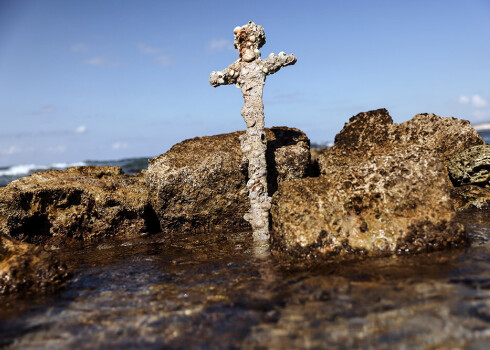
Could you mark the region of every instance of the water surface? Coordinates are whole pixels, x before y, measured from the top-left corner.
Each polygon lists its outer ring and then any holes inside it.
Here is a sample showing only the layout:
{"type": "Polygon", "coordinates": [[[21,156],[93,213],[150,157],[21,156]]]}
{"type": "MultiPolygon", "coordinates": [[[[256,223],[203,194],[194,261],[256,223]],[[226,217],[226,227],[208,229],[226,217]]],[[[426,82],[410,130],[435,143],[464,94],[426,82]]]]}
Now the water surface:
{"type": "Polygon", "coordinates": [[[286,262],[256,253],[249,231],[227,235],[219,233],[171,238],[162,234],[130,240],[108,240],[74,250],[58,251],[74,271],[72,278],[63,289],[48,295],[33,295],[1,299],[0,322],[0,346],[12,349],[173,348],[187,349],[200,348],[363,348],[382,349],[405,348],[454,348],[487,349],[490,341],[490,211],[460,213],[460,220],[470,230],[473,242],[468,248],[421,255],[313,265],[301,265],[297,262],[286,262]]]}

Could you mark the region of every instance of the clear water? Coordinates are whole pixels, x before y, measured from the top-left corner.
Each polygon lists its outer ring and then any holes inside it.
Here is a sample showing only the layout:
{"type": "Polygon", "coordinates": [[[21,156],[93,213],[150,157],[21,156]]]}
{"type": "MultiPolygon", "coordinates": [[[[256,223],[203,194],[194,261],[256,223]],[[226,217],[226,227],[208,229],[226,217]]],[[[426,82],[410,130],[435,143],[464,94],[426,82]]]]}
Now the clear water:
{"type": "Polygon", "coordinates": [[[468,248],[420,255],[312,265],[283,261],[258,253],[249,232],[173,237],[159,235],[123,241],[117,240],[104,241],[74,250],[58,251],[74,271],[72,278],[63,289],[48,295],[34,295],[0,299],[0,347],[15,349],[43,349],[172,348],[183,349],[206,348],[267,348],[271,349],[310,348],[358,348],[389,349],[454,348],[487,349],[490,339],[490,211],[461,213],[460,219],[470,231],[473,241],[468,248]]]}

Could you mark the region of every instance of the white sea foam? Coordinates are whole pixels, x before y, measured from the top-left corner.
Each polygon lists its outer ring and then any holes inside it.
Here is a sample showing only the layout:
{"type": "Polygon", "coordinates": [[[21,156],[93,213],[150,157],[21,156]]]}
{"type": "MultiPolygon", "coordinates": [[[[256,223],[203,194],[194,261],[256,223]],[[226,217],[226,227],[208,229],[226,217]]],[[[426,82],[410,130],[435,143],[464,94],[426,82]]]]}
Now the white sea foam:
{"type": "Polygon", "coordinates": [[[48,166],[46,165],[42,165],[28,164],[18,165],[12,166],[8,168],[0,170],[0,176],[18,176],[27,175],[35,171],[40,171],[50,169],[65,169],[72,166],[83,166],[87,164],[83,162],[77,162],[75,163],[56,163],[48,166]]]}

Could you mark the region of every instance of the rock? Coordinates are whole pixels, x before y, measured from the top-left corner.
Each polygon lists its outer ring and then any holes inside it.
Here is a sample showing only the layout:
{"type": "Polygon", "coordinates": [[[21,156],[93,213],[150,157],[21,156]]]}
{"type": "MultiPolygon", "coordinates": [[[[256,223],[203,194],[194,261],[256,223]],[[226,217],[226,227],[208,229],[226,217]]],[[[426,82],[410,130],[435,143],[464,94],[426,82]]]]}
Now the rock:
{"type": "Polygon", "coordinates": [[[406,123],[394,124],[385,108],[355,115],[336,137],[334,146],[317,155],[321,177],[282,182],[273,198],[271,211],[273,228],[271,241],[274,251],[302,257],[329,258],[334,256],[365,255],[374,256],[427,251],[465,244],[467,237],[464,228],[454,221],[455,213],[450,191],[452,186],[447,173],[446,163],[456,153],[484,142],[468,122],[450,118],[443,118],[430,114],[419,114],[406,123]]]}
{"type": "Polygon", "coordinates": [[[280,252],[295,256],[318,258],[330,258],[335,256],[362,255],[376,256],[427,251],[464,244],[466,237],[463,227],[453,222],[454,212],[449,192],[450,183],[444,172],[444,164],[436,153],[415,146],[410,148],[397,150],[381,155],[376,155],[362,163],[332,167],[321,177],[282,182],[273,198],[271,213],[273,220],[272,246],[275,252],[280,252]]]}
{"type": "Polygon", "coordinates": [[[473,209],[490,209],[490,187],[482,187],[474,185],[464,185],[451,189],[451,195],[455,208],[460,211],[464,210],[473,209]]]}
{"type": "Polygon", "coordinates": [[[449,176],[455,186],[460,186],[469,184],[484,187],[490,187],[490,145],[484,145],[474,146],[455,155],[450,161],[448,165],[449,176]]]}
{"type": "Polygon", "coordinates": [[[0,295],[18,292],[23,292],[32,291],[37,293],[48,287],[54,287],[64,281],[68,276],[67,267],[51,254],[40,248],[27,243],[20,242],[0,234],[0,295]]]}
{"type": "Polygon", "coordinates": [[[140,233],[158,231],[158,223],[149,203],[144,175],[125,175],[119,167],[73,167],[65,171],[53,170],[36,173],[10,183],[7,187],[0,189],[0,231],[16,239],[37,244],[61,244],[72,239],[83,240],[107,236],[139,234],[140,233]]]}
{"type": "Polygon", "coordinates": [[[318,162],[322,174],[331,166],[336,166],[340,160],[345,164],[368,158],[375,154],[382,154],[388,150],[398,147],[407,147],[411,145],[419,145],[431,150],[436,151],[444,162],[448,162],[454,155],[470,147],[485,144],[485,142],[468,121],[441,117],[431,114],[419,114],[409,121],[395,125],[386,109],[380,109],[359,114],[351,118],[340,133],[335,138],[335,143],[328,151],[319,155],[318,162]]]}
{"type": "MultiPolygon", "coordinates": [[[[160,220],[161,227],[168,231],[205,231],[210,229],[217,230],[232,231],[239,228],[251,228],[243,218],[250,205],[246,186],[247,170],[243,165],[239,137],[244,131],[232,133],[186,140],[173,146],[168,152],[150,160],[147,177],[151,203],[160,220]]],[[[273,195],[279,182],[305,177],[309,169],[309,139],[300,130],[283,127],[266,128],[267,147],[268,194],[273,195]]]]}

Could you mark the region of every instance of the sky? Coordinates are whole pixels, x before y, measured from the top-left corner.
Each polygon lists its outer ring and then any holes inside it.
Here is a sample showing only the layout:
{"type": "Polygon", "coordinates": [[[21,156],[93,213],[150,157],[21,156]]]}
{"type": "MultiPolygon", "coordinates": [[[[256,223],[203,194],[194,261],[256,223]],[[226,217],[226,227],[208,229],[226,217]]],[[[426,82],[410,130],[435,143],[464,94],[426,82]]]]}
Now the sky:
{"type": "Polygon", "coordinates": [[[490,0],[424,0],[398,1],[394,0],[252,1],[232,1],[18,0],[0,0],[0,166],[103,160],[160,155],[183,139],[243,130],[246,126],[239,112],[244,102],[240,90],[231,85],[214,88],[209,85],[209,72],[224,69],[239,57],[233,46],[233,29],[251,20],[264,27],[267,43],[260,49],[263,57],[282,51],[295,54],[299,62],[267,77],[264,90],[265,126],[287,126],[302,129],[313,142],[331,141],[351,116],[374,109],[387,108],[395,122],[404,122],[419,113],[433,113],[446,117],[452,116],[476,123],[490,122],[490,0]]]}

